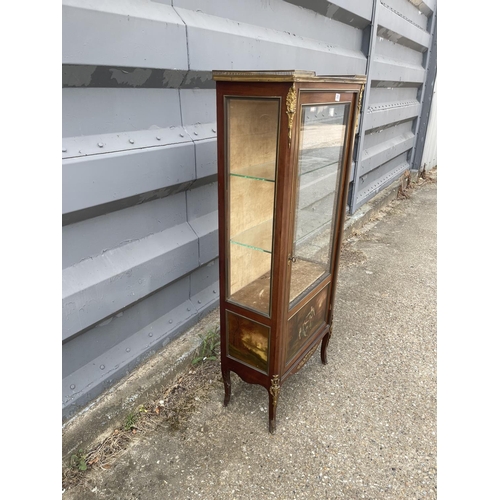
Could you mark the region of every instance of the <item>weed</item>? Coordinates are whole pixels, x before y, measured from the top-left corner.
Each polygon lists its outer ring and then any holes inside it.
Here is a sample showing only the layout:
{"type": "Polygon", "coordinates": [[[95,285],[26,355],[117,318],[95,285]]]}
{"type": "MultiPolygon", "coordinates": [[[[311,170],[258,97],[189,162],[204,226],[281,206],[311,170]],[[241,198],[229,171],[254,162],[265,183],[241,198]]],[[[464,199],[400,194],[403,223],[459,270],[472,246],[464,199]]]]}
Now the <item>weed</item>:
{"type": "Polygon", "coordinates": [[[200,348],[199,353],[200,354],[193,359],[192,364],[195,365],[208,360],[216,360],[219,352],[220,346],[220,335],[218,327],[213,330],[210,330],[205,336],[199,335],[202,342],[200,348]]]}
{"type": "Polygon", "coordinates": [[[138,418],[138,414],[132,412],[128,414],[125,420],[124,427],[125,430],[128,431],[132,430],[135,426],[138,418]]]}
{"type": "Polygon", "coordinates": [[[70,464],[72,468],[77,469],[81,471],[86,471],[87,469],[86,455],[84,454],[83,450],[79,449],[78,453],[71,455],[70,464]]]}
{"type": "Polygon", "coordinates": [[[123,428],[127,431],[130,431],[137,428],[137,423],[139,418],[142,413],[147,413],[148,410],[143,406],[145,405],[140,405],[137,411],[138,412],[132,412],[127,415],[123,428]]]}

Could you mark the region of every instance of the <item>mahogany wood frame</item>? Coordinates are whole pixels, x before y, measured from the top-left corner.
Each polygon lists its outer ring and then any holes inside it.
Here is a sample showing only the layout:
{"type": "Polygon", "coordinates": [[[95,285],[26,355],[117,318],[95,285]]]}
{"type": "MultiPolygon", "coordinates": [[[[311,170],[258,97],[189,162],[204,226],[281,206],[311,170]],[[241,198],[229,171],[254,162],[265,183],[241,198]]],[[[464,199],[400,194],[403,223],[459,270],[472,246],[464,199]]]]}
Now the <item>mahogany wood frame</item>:
{"type": "Polygon", "coordinates": [[[266,388],[269,394],[269,432],[274,433],[276,429],[276,410],[281,385],[291,375],[300,370],[321,343],[321,361],[327,364],[327,348],[332,333],[333,311],[340,253],[355,132],[364,84],[364,77],[313,77],[301,78],[301,74],[292,72],[293,77],[277,77],[275,82],[265,78],[261,81],[245,81],[245,72],[234,72],[237,82],[221,74],[213,76],[216,81],[218,187],[220,296],[221,368],[225,391],[224,405],[229,404],[231,393],[230,371],[236,372],[246,383],[259,384],[266,388]],[[227,250],[228,240],[226,219],[228,215],[226,192],[226,132],[225,97],[266,97],[280,98],[280,108],[277,168],[275,187],[274,239],[271,268],[270,317],[227,300],[227,250]],[[291,267],[289,259],[292,250],[295,204],[300,132],[301,105],[310,104],[349,104],[349,113],[345,135],[337,203],[333,213],[333,241],[330,273],[289,309],[289,290],[291,267]],[[228,356],[226,317],[228,311],[270,327],[270,338],[268,356],[268,374],[228,356]],[[288,320],[329,284],[327,315],[323,324],[313,333],[290,361],[286,365],[285,346],[288,320]],[[287,96],[292,86],[295,90],[297,99],[290,140],[288,133],[287,96]]]}

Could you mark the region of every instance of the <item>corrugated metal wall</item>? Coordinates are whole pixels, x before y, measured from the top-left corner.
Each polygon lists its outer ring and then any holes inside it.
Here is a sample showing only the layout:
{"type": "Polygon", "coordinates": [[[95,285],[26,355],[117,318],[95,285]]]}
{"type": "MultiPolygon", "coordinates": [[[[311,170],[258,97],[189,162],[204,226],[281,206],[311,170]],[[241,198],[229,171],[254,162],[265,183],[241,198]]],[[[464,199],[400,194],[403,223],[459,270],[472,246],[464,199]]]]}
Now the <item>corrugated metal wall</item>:
{"type": "Polygon", "coordinates": [[[425,3],[418,0],[382,0],[374,2],[373,15],[370,34],[367,74],[367,82],[356,155],[350,202],[351,214],[400,176],[406,170],[411,168],[420,116],[430,60],[429,52],[433,39],[432,34],[434,30],[436,4],[435,0],[429,0],[425,3]]]}
{"type": "Polygon", "coordinates": [[[435,0],[426,4],[417,0],[307,1],[257,0],[63,0],[62,46],[63,114],[62,166],[63,310],[63,420],[69,418],[142,361],[195,323],[218,304],[215,87],[209,75],[213,69],[310,69],[320,74],[367,74],[369,79],[359,141],[361,158],[354,168],[351,209],[357,208],[407,168],[415,136],[414,127],[419,111],[419,96],[425,80],[425,48],[429,46],[435,0]],[[373,14],[377,28],[371,31],[373,14]]]}

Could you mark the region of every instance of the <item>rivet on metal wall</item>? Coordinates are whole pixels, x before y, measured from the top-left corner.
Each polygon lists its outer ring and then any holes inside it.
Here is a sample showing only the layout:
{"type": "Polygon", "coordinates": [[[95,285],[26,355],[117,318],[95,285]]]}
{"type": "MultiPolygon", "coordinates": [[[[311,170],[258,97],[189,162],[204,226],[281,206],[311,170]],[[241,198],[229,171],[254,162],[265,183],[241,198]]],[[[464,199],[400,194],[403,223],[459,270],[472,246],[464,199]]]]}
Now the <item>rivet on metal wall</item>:
{"type": "Polygon", "coordinates": [[[148,337],[152,337],[153,335],[153,334],[151,331],[148,335],[150,336],[148,337]]]}
{"type": "Polygon", "coordinates": [[[216,129],[212,128],[212,132],[216,133],[216,129]]]}
{"type": "Polygon", "coordinates": [[[134,144],[135,141],[133,139],[129,139],[129,143],[134,144]]]}
{"type": "Polygon", "coordinates": [[[156,138],[158,141],[161,140],[161,137],[157,136],[156,137],[156,138]]]}
{"type": "Polygon", "coordinates": [[[199,134],[197,132],[193,132],[195,133],[193,134],[197,136],[199,134]]]}
{"type": "Polygon", "coordinates": [[[102,370],[106,369],[105,368],[105,365],[101,365],[100,368],[102,370]]]}
{"type": "Polygon", "coordinates": [[[213,290],[213,293],[216,294],[217,293],[216,290],[213,290]]]}
{"type": "Polygon", "coordinates": [[[202,303],[201,300],[198,300],[198,304],[201,304],[202,303]]]}
{"type": "Polygon", "coordinates": [[[99,142],[98,145],[98,147],[102,148],[104,145],[103,143],[99,142]]]}
{"type": "Polygon", "coordinates": [[[73,390],[77,387],[73,384],[71,386],[70,384],[70,389],[73,390]]]}
{"type": "Polygon", "coordinates": [[[126,348],[126,352],[130,352],[130,348],[126,348]]]}
{"type": "Polygon", "coordinates": [[[188,311],[192,310],[188,307],[187,310],[188,311]]]}
{"type": "Polygon", "coordinates": [[[66,153],[67,151],[67,149],[65,148],[61,150],[63,151],[61,152],[66,153]]]}
{"type": "Polygon", "coordinates": [[[169,323],[170,325],[173,321],[171,318],[169,321],[169,323]]]}

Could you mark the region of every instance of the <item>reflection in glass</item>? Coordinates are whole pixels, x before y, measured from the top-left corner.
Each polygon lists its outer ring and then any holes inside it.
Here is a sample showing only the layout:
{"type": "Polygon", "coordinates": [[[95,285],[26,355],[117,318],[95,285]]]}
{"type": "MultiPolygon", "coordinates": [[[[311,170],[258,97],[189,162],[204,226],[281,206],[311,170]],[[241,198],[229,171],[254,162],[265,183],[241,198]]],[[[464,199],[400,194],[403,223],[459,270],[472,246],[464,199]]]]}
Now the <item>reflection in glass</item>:
{"type": "Polygon", "coordinates": [[[229,242],[227,295],[229,300],[266,314],[270,312],[270,294],[275,188],[279,115],[279,98],[242,98],[232,97],[226,99],[227,140],[226,159],[229,173],[228,188],[229,219],[227,223],[229,228],[229,242]]]}
{"type": "Polygon", "coordinates": [[[290,290],[290,303],[295,302],[307,292],[316,281],[330,272],[330,264],[333,240],[333,228],[332,223],[336,205],[343,157],[345,136],[349,108],[349,104],[330,104],[324,105],[302,106],[300,146],[298,166],[298,173],[293,250],[294,261],[292,264],[290,290]]]}

